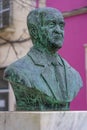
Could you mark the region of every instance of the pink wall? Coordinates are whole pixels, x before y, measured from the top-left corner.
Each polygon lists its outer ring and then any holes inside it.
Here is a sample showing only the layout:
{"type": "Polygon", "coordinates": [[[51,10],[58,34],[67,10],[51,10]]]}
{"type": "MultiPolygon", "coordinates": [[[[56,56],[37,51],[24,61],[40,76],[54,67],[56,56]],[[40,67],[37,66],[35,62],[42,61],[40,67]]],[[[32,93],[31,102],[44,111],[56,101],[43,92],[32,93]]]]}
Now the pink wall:
{"type": "MultiPolygon", "coordinates": [[[[84,83],[83,87],[77,96],[72,102],[70,106],[71,110],[87,110],[86,101],[86,88],[85,71],[85,59],[84,44],[87,43],[87,14],[77,15],[79,16],[70,17],[65,19],[66,24],[65,29],[65,36],[64,45],[62,49],[60,50],[60,54],[77,70],[79,71],[83,80],[83,84],[84,83]]],[[[46,6],[57,8],[62,11],[70,11],[74,9],[81,8],[79,7],[87,6],[87,0],[66,0],[68,1],[60,0],[47,0],[46,6]]]]}

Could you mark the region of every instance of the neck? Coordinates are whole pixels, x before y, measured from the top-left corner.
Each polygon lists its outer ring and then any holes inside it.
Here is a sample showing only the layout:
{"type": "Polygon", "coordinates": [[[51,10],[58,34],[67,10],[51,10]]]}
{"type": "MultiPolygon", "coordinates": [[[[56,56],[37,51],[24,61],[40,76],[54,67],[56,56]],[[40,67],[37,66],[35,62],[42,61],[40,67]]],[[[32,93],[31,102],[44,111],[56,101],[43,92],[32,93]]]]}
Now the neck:
{"type": "Polygon", "coordinates": [[[54,46],[48,46],[47,49],[51,54],[55,54],[57,51],[59,49],[54,46]]]}
{"type": "Polygon", "coordinates": [[[34,47],[37,48],[37,49],[49,54],[49,55],[53,55],[56,54],[56,53],[58,49],[55,47],[50,46],[52,47],[49,46],[45,46],[42,44],[35,44],[34,47]]]}

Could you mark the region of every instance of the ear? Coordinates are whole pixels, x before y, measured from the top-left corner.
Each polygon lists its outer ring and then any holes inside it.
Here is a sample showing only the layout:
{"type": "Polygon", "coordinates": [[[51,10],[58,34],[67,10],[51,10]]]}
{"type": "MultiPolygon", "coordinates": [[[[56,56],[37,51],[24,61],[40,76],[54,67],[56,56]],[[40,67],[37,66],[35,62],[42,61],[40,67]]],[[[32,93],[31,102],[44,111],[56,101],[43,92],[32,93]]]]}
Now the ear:
{"type": "Polygon", "coordinates": [[[29,31],[31,36],[33,37],[31,38],[37,39],[38,37],[38,30],[36,26],[32,24],[33,25],[30,25],[29,31]]]}

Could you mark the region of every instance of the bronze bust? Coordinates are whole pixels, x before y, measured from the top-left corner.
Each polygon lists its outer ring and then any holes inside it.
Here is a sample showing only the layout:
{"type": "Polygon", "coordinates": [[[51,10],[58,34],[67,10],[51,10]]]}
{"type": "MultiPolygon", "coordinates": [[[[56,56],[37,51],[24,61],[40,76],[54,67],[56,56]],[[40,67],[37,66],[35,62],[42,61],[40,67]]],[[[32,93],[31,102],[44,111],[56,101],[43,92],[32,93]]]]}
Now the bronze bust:
{"type": "Polygon", "coordinates": [[[34,10],[30,12],[27,18],[27,24],[30,35],[33,43],[33,47],[30,50],[25,56],[14,63],[7,67],[4,74],[4,78],[9,81],[12,85],[16,99],[17,105],[16,109],[19,110],[39,111],[62,110],[69,110],[69,105],[71,101],[72,101],[79,91],[82,86],[82,80],[78,72],[72,67],[68,64],[66,60],[61,57],[57,52],[63,45],[64,35],[64,27],[65,23],[62,14],[59,10],[52,8],[46,7],[44,8],[39,8],[34,10]]]}

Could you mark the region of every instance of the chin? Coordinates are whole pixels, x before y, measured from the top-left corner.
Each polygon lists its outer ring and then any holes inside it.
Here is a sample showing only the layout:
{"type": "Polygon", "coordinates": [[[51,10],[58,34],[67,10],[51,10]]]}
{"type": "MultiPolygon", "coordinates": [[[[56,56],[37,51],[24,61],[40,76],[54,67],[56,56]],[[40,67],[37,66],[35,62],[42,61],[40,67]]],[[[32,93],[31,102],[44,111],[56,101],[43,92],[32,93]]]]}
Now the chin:
{"type": "Polygon", "coordinates": [[[58,43],[54,42],[56,43],[52,43],[52,46],[58,49],[62,48],[63,44],[63,43],[56,42],[58,43]]]}

